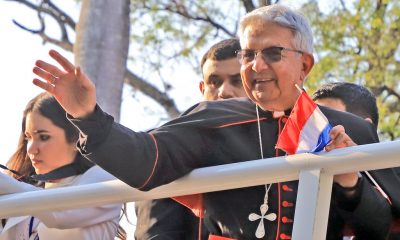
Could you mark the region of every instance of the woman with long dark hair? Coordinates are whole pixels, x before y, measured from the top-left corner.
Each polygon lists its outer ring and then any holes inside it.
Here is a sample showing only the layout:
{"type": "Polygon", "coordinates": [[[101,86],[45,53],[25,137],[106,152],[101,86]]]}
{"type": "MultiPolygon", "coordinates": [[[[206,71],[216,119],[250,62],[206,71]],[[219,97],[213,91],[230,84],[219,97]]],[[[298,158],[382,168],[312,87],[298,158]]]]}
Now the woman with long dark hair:
{"type": "MultiPolygon", "coordinates": [[[[67,120],[65,111],[52,96],[43,92],[31,100],[24,110],[22,122],[22,129],[17,149],[6,165],[11,176],[20,181],[16,183],[19,190],[35,190],[39,187],[50,188],[79,185],[100,182],[114,179],[114,177],[97,166],[95,166],[81,155],[75,147],[79,134],[75,127],[67,120]]],[[[58,239],[98,240],[102,239],[109,240],[118,237],[125,240],[125,234],[122,228],[118,228],[122,204],[111,204],[104,206],[70,210],[41,213],[34,216],[15,218],[2,221],[3,229],[0,235],[0,239],[22,239],[26,240],[37,239],[58,239]]],[[[2,178],[6,177],[3,173],[2,178]]]]}

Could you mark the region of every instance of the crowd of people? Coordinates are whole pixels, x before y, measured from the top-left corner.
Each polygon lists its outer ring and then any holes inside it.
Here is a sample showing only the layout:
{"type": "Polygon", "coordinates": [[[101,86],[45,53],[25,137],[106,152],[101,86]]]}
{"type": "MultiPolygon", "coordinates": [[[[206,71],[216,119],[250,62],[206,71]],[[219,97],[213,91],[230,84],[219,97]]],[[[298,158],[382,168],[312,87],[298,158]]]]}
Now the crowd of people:
{"type": "MultiPolygon", "coordinates": [[[[111,180],[117,178],[137,189],[146,191],[175,180],[198,168],[286,155],[285,151],[275,148],[279,136],[306,82],[306,78],[314,66],[312,31],[306,18],[300,13],[282,5],[272,5],[256,9],[244,16],[240,23],[239,38],[227,39],[214,44],[204,55],[200,63],[203,79],[198,85],[204,100],[187,110],[179,117],[155,129],[145,132],[135,132],[117,123],[96,102],[96,87],[83,71],[53,49],[49,54],[60,66],[37,60],[33,70],[37,77],[32,83],[46,91],[30,101],[23,114],[21,131],[17,150],[6,165],[6,171],[0,177],[21,186],[19,191],[34,191],[38,189],[80,185],[111,180]]],[[[298,180],[245,188],[140,202],[136,203],[137,224],[135,238],[139,240],[156,239],[197,239],[201,240],[258,239],[291,239],[298,186],[298,180]],[[190,201],[194,200],[198,203],[195,210],[190,201]]],[[[331,204],[326,239],[400,239],[394,223],[400,212],[400,180],[393,168],[363,172],[355,172],[335,175],[332,189],[331,204]]],[[[123,209],[123,204],[111,204],[97,207],[41,213],[33,216],[16,217],[2,220],[0,239],[125,239],[126,235],[119,222],[123,209]]],[[[340,148],[379,142],[377,130],[379,116],[375,97],[366,87],[350,83],[337,82],[322,85],[312,96],[331,125],[329,144],[324,147],[327,152],[340,148]]]]}

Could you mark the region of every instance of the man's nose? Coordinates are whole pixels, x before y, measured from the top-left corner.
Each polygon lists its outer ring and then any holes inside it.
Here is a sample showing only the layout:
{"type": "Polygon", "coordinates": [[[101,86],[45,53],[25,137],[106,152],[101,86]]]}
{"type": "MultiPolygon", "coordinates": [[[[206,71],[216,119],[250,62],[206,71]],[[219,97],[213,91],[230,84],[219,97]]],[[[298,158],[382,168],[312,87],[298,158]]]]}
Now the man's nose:
{"type": "Polygon", "coordinates": [[[262,56],[262,54],[257,54],[254,59],[252,63],[251,64],[252,70],[256,72],[262,72],[264,70],[269,68],[269,66],[265,61],[262,56]]]}
{"type": "Polygon", "coordinates": [[[218,96],[219,99],[226,99],[234,97],[234,88],[228,81],[224,81],[224,83],[220,86],[218,96]]]}

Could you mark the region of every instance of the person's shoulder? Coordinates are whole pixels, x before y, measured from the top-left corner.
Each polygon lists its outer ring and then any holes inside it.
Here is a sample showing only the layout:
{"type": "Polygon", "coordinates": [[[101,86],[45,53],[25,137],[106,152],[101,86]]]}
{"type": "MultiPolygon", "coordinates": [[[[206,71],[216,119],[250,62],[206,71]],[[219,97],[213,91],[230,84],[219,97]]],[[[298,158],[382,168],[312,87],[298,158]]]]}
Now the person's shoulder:
{"type": "Polygon", "coordinates": [[[213,111],[232,112],[232,111],[245,113],[249,113],[254,114],[254,112],[255,106],[253,102],[247,98],[243,97],[239,98],[235,98],[225,99],[210,101],[203,101],[196,104],[191,107],[182,113],[182,116],[195,113],[201,111],[205,110],[209,111],[213,111]]]}
{"type": "Polygon", "coordinates": [[[245,121],[249,119],[253,119],[256,117],[255,104],[246,98],[231,98],[231,99],[211,101],[203,101],[193,106],[184,112],[181,116],[166,123],[160,127],[151,131],[152,133],[172,127],[205,128],[213,128],[218,126],[235,122],[245,121]]]}

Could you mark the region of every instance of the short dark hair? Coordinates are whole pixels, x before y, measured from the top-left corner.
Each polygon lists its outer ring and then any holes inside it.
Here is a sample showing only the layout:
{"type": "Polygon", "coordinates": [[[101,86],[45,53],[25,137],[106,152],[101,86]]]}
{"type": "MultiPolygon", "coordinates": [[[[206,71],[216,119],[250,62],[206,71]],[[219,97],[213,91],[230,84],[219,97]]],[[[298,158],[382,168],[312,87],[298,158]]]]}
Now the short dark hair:
{"type": "Polygon", "coordinates": [[[220,61],[221,60],[225,60],[233,58],[236,58],[236,52],[241,49],[239,39],[237,38],[229,38],[231,39],[226,39],[219,42],[213,45],[203,56],[201,61],[200,68],[202,71],[203,66],[207,60],[208,59],[220,61]]]}
{"type": "Polygon", "coordinates": [[[376,127],[378,126],[379,116],[376,100],[376,98],[371,91],[370,91],[365,87],[356,84],[344,82],[335,82],[333,83],[329,83],[322,86],[313,94],[313,100],[328,98],[334,98],[339,99],[343,102],[346,107],[346,111],[354,114],[364,118],[370,118],[375,126],[376,127]]]}

